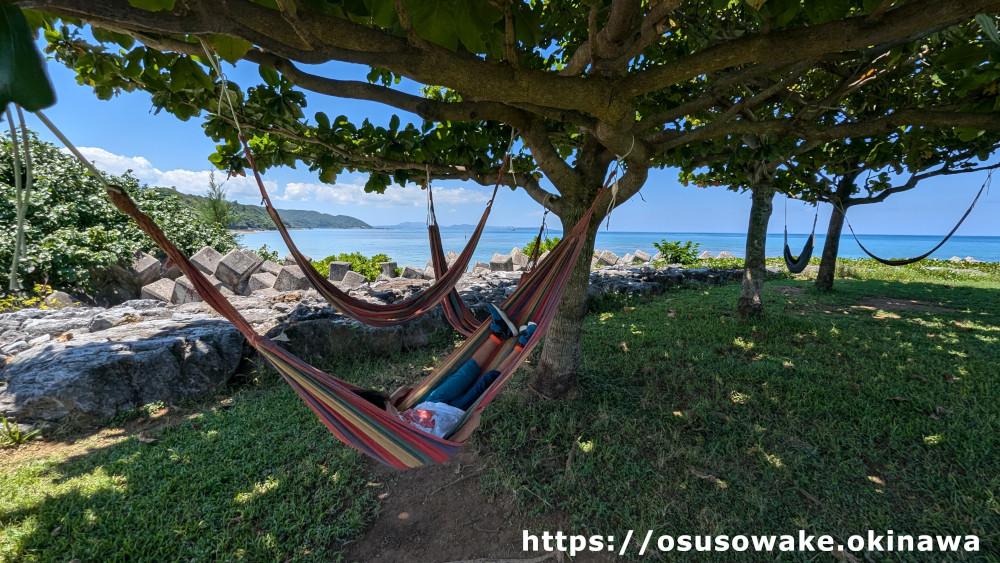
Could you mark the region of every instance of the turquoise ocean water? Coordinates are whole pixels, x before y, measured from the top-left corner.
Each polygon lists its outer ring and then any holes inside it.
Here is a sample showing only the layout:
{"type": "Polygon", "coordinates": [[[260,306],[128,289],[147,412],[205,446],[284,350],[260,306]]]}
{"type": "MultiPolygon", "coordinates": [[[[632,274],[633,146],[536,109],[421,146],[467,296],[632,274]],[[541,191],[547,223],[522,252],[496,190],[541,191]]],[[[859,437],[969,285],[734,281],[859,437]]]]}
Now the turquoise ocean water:
{"type": "MultiPolygon", "coordinates": [[[[430,258],[426,228],[420,227],[397,227],[399,228],[294,230],[290,233],[301,252],[317,260],[333,254],[358,251],[367,256],[379,253],[387,254],[400,265],[423,266],[430,258]]],[[[699,252],[707,250],[715,255],[725,250],[740,258],[745,255],[745,233],[623,232],[599,230],[596,241],[597,250],[610,250],[621,256],[638,248],[653,255],[657,252],[652,243],[662,240],[694,241],[700,244],[699,252]]],[[[858,235],[870,251],[886,258],[900,258],[920,255],[936,245],[944,236],[882,235],[858,235]]],[[[944,259],[971,256],[979,260],[1000,262],[1000,237],[955,235],[931,257],[944,259]]],[[[494,253],[507,254],[515,246],[522,247],[537,234],[538,229],[487,227],[476,250],[473,261],[489,262],[494,253]]],[[[261,231],[242,235],[241,244],[255,250],[264,244],[284,255],[287,251],[277,231],[261,231]]],[[[441,227],[444,250],[461,252],[473,227],[441,227]]],[[[839,256],[847,258],[861,258],[864,254],[849,234],[841,239],[839,256]]],[[[783,233],[771,233],[767,241],[767,255],[777,257],[783,255],[783,233]]],[[[789,245],[795,255],[799,253],[807,238],[806,234],[789,234],[789,245]]],[[[815,256],[821,254],[825,236],[817,235],[815,256]]],[[[550,230],[546,236],[560,236],[562,231],[550,230]]]]}

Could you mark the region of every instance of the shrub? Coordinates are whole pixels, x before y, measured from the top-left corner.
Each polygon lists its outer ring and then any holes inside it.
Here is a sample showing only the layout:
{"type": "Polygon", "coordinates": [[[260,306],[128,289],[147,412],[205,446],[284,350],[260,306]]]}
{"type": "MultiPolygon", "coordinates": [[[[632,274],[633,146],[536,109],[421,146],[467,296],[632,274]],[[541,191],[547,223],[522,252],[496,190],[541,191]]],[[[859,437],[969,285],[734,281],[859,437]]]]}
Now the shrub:
{"type": "Polygon", "coordinates": [[[682,242],[680,241],[667,241],[663,239],[658,243],[653,241],[653,245],[662,255],[662,261],[674,264],[678,263],[686,265],[695,262],[697,259],[699,244],[691,241],[682,242]]]}
{"type": "Polygon", "coordinates": [[[380,263],[392,261],[390,257],[384,254],[378,254],[368,258],[363,255],[359,252],[354,252],[349,254],[344,253],[329,256],[318,262],[314,262],[313,265],[318,272],[326,278],[329,274],[329,264],[334,261],[345,262],[350,262],[352,270],[363,275],[370,281],[374,281],[381,272],[380,263]]]}
{"type": "MultiPolygon", "coordinates": [[[[50,143],[42,142],[32,133],[29,141],[35,180],[26,215],[26,252],[19,264],[19,276],[25,286],[46,282],[54,287],[89,289],[92,272],[106,269],[116,262],[129,263],[136,250],[162,255],[155,243],[141,232],[128,217],[120,213],[110,204],[100,184],[71,156],[62,152],[50,143]]],[[[206,246],[211,246],[224,253],[236,247],[236,239],[219,225],[206,224],[176,196],[165,196],[139,186],[137,178],[127,175],[108,178],[111,183],[121,185],[136,201],[139,207],[153,218],[182,251],[191,254],[206,246]]],[[[16,225],[12,154],[10,138],[0,135],[0,225],[16,225]]],[[[7,287],[15,233],[12,229],[0,229],[0,287],[7,287]]]]}
{"type": "MultiPolygon", "coordinates": [[[[539,250],[539,255],[552,249],[560,241],[560,237],[546,237],[543,241],[539,250]]],[[[523,253],[530,257],[534,251],[534,247],[538,244],[538,237],[536,236],[529,241],[527,245],[522,248],[523,253]]]]}
{"type": "Polygon", "coordinates": [[[270,249],[265,243],[260,248],[255,251],[261,258],[265,260],[269,260],[273,262],[279,262],[279,253],[275,250],[270,249]]]}

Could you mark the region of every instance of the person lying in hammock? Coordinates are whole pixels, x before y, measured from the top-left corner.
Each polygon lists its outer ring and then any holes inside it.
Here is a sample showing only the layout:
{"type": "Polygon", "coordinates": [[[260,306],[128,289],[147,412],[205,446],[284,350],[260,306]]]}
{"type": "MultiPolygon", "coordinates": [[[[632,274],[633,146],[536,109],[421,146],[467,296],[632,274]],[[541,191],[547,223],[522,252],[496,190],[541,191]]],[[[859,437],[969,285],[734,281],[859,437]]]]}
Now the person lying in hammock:
{"type": "MultiPolygon", "coordinates": [[[[495,369],[482,374],[482,366],[488,363],[499,344],[516,333],[519,340],[518,347],[523,347],[534,332],[537,324],[532,322],[518,329],[500,309],[490,304],[489,309],[492,317],[490,343],[479,347],[472,356],[457,370],[446,378],[425,397],[423,401],[411,408],[401,412],[394,407],[391,398],[376,390],[360,390],[355,392],[361,397],[417,428],[438,437],[443,438],[449,434],[480,395],[487,390],[501,373],[495,369]]],[[[404,388],[394,393],[393,397],[397,397],[404,388]]]]}

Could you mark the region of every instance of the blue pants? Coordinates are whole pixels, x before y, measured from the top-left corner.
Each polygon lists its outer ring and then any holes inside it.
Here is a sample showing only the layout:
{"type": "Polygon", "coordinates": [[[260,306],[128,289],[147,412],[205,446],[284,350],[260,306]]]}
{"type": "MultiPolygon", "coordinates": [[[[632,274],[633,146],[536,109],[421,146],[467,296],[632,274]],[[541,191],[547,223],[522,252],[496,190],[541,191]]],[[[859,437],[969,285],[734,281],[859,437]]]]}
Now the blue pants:
{"type": "Polygon", "coordinates": [[[448,377],[426,397],[425,401],[444,403],[466,411],[475,401],[492,383],[500,375],[499,371],[493,370],[480,377],[481,368],[474,359],[470,358],[466,363],[461,366],[458,370],[448,377]]]}

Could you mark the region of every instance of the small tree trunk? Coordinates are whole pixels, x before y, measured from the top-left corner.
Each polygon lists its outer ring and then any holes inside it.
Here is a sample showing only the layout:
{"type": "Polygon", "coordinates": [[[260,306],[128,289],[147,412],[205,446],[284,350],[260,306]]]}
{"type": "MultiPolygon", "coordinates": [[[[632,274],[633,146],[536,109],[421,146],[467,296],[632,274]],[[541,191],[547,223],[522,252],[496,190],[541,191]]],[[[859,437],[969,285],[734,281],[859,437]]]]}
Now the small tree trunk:
{"type": "Polygon", "coordinates": [[[844,209],[840,206],[835,205],[830,220],[818,274],[815,284],[817,290],[829,292],[833,290],[833,286],[836,269],[836,263],[839,251],[839,243],[845,219],[844,209]]]}
{"type": "MultiPolygon", "coordinates": [[[[569,279],[564,293],[551,323],[546,331],[544,347],[531,384],[532,388],[544,396],[551,398],[573,398],[578,392],[577,375],[582,351],[581,344],[583,331],[582,324],[587,312],[589,279],[597,225],[593,225],[588,231],[586,241],[569,279]]],[[[562,218],[565,233],[582,217],[582,210],[562,218]]]]}
{"type": "Polygon", "coordinates": [[[752,202],[746,244],[746,256],[742,288],[737,307],[738,317],[742,320],[762,316],[764,312],[762,294],[766,270],[766,240],[768,223],[773,207],[772,201],[776,190],[770,182],[756,184],[752,190],[752,202]]]}

